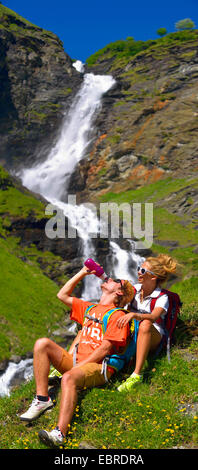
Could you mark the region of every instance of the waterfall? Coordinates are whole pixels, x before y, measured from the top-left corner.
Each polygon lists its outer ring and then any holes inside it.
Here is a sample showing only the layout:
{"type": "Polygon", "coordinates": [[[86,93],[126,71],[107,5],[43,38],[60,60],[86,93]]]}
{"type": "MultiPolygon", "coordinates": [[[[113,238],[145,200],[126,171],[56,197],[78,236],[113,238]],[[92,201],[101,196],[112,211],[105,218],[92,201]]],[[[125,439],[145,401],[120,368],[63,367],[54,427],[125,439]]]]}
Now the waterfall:
{"type": "MultiPolygon", "coordinates": [[[[131,264],[135,264],[135,268],[139,265],[141,265],[143,258],[138,254],[133,251],[133,245],[131,249],[131,250],[128,251],[123,249],[116,243],[112,241],[111,240],[110,245],[113,254],[112,259],[113,257],[113,267],[114,277],[117,278],[125,279],[129,280],[133,285],[136,281],[137,283],[137,278],[136,269],[133,270],[129,268],[131,264]]],[[[130,240],[127,241],[130,242],[130,240]]]]}
{"type": "Polygon", "coordinates": [[[19,384],[32,378],[33,374],[33,360],[31,359],[24,359],[26,360],[21,360],[18,364],[11,361],[8,366],[6,370],[0,377],[0,397],[7,396],[5,395],[10,396],[10,391],[12,387],[19,384]]]}
{"type": "Polygon", "coordinates": [[[62,200],[67,189],[70,177],[77,163],[81,160],[85,153],[93,138],[93,130],[92,125],[93,119],[96,113],[100,108],[102,95],[110,89],[114,85],[115,81],[111,76],[102,76],[90,74],[85,74],[83,83],[72,104],[69,112],[64,121],[59,138],[55,145],[51,150],[46,161],[38,164],[32,168],[24,170],[20,175],[24,186],[42,195],[49,201],[54,197],[57,201],[62,200]]]}
{"type": "MultiPolygon", "coordinates": [[[[115,84],[115,80],[110,76],[103,76],[91,74],[84,74],[84,81],[71,106],[69,112],[65,118],[57,141],[50,151],[47,159],[31,168],[25,169],[18,175],[21,179],[24,186],[33,191],[40,194],[48,201],[62,210],[65,216],[67,216],[71,224],[77,230],[78,234],[82,241],[83,251],[83,258],[95,257],[91,234],[98,234],[100,227],[100,223],[95,213],[84,204],[76,205],[68,204],[64,202],[71,176],[76,165],[85,155],[88,148],[93,139],[94,133],[93,125],[96,114],[100,109],[102,96],[115,84]]],[[[134,252],[132,242],[128,240],[131,249],[127,250],[123,250],[115,241],[110,241],[110,251],[111,261],[109,274],[113,277],[127,279],[135,282],[136,278],[135,274],[136,269],[130,269],[130,266],[136,267],[143,259],[134,252]]],[[[0,395],[9,394],[10,388],[17,373],[24,375],[24,379],[31,376],[32,372],[32,363],[26,360],[16,364],[10,363],[6,371],[0,378],[0,395]]],[[[82,299],[98,301],[101,291],[101,281],[94,276],[86,276],[84,284],[84,289],[82,293],[82,299]]],[[[84,70],[83,64],[78,60],[73,66],[82,74],[84,70]]]]}
{"type": "MultiPolygon", "coordinates": [[[[97,238],[100,223],[95,215],[85,204],[77,205],[72,205],[64,202],[71,175],[77,163],[84,157],[89,146],[93,138],[93,124],[96,113],[100,110],[102,96],[116,83],[112,76],[107,76],[95,75],[91,73],[85,73],[83,83],[74,100],[67,115],[64,120],[58,141],[50,151],[47,160],[31,168],[23,170],[20,175],[23,185],[29,189],[40,194],[51,203],[63,211],[64,214],[76,229],[82,241],[83,251],[83,258],[94,257],[94,249],[91,237],[91,234],[95,233],[97,238]]],[[[121,250],[118,244],[112,242],[111,246],[112,262],[110,275],[115,275],[134,280],[134,275],[128,272],[131,259],[137,257],[133,251],[133,247],[127,252],[121,250]]],[[[84,283],[84,290],[82,294],[82,298],[93,300],[97,300],[100,296],[100,288],[101,282],[95,278],[87,276],[84,283]]],[[[83,73],[84,67],[80,61],[76,61],[73,65],[79,72],[83,73]]]]}

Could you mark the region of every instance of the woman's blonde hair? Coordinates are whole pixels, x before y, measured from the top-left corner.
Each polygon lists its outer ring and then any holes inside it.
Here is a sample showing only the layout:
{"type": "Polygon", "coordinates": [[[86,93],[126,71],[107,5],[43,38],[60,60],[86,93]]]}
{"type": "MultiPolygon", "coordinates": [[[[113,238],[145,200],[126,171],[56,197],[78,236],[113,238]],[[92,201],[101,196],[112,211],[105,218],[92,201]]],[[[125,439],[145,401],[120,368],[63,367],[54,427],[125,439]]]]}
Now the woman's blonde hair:
{"type": "Polygon", "coordinates": [[[129,281],[125,280],[123,281],[122,282],[122,287],[123,295],[117,295],[117,298],[115,302],[116,307],[120,307],[122,308],[126,305],[130,303],[133,299],[135,294],[135,291],[132,285],[129,281]]]}
{"type": "Polygon", "coordinates": [[[168,279],[171,274],[175,274],[179,265],[177,261],[178,260],[176,260],[170,256],[165,254],[160,254],[156,257],[150,257],[146,258],[146,262],[148,262],[150,267],[150,269],[157,277],[157,284],[160,284],[168,280],[168,279]]]}

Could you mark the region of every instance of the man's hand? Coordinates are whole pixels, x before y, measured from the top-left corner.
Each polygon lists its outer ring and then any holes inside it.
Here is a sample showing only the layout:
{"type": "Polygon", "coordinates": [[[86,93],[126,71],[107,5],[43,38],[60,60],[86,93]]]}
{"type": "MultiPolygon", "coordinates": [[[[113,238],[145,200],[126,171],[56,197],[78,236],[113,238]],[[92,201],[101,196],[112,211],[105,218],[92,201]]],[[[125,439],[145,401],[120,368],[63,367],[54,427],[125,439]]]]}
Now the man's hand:
{"type": "Polygon", "coordinates": [[[80,272],[83,272],[85,276],[87,275],[94,274],[97,272],[95,270],[91,271],[85,266],[84,265],[80,272]]]}

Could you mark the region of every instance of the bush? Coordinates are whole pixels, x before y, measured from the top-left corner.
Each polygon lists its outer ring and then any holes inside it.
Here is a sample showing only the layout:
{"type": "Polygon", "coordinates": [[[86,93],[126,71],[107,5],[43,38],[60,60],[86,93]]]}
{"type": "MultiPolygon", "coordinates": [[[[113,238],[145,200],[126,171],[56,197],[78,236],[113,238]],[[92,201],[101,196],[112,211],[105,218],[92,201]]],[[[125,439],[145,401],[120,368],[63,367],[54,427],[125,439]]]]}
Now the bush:
{"type": "Polygon", "coordinates": [[[167,29],[165,28],[161,28],[157,30],[157,34],[161,37],[167,34],[167,29]]]}
{"type": "Polygon", "coordinates": [[[181,20],[176,23],[175,25],[176,29],[181,30],[189,30],[195,28],[195,24],[190,18],[186,18],[186,19],[181,20]]]}

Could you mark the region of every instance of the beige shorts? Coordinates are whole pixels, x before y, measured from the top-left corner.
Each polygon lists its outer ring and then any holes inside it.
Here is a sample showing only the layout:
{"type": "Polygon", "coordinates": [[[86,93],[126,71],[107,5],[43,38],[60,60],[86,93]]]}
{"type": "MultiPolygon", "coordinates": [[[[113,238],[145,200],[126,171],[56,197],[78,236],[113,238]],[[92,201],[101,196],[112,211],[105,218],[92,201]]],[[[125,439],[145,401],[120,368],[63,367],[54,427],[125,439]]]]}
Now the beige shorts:
{"type": "MultiPolygon", "coordinates": [[[[83,375],[82,379],[78,385],[79,388],[90,388],[103,385],[107,382],[105,382],[104,374],[101,374],[102,366],[102,364],[96,363],[87,363],[87,364],[80,366],[79,367],[83,373],[83,375]]],[[[59,366],[58,369],[61,373],[62,374],[72,369],[73,367],[73,357],[68,352],[63,349],[63,352],[61,361],[59,366]]],[[[110,378],[113,372],[111,371],[107,371],[107,375],[108,379],[110,378]]]]}

